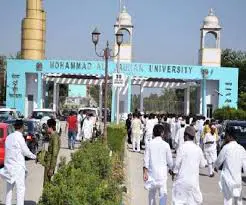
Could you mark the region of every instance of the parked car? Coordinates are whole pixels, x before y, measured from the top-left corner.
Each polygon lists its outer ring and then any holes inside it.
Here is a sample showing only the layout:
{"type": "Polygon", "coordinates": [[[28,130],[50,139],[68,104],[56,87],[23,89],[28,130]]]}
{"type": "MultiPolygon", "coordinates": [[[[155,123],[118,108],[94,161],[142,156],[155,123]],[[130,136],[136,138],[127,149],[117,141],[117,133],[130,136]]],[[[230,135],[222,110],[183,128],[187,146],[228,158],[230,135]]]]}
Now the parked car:
{"type": "Polygon", "coordinates": [[[51,109],[34,109],[30,118],[40,123],[40,125],[43,130],[43,134],[47,133],[46,132],[47,122],[48,119],[53,118],[56,120],[56,130],[59,134],[60,136],[62,133],[61,124],[59,118],[58,120],[56,112],[51,109]]]}
{"type": "MultiPolygon", "coordinates": [[[[24,127],[23,136],[28,147],[33,154],[35,154],[42,149],[44,141],[44,136],[41,128],[39,122],[36,121],[31,119],[26,119],[28,120],[23,120],[24,124],[24,127]]],[[[14,124],[16,120],[6,120],[5,123],[12,126],[14,131],[14,124]]]]}
{"type": "Polygon", "coordinates": [[[3,121],[13,119],[20,119],[24,118],[24,115],[22,114],[14,108],[0,108],[0,121],[3,121]]]}
{"type": "Polygon", "coordinates": [[[226,129],[231,128],[236,135],[237,139],[235,140],[246,149],[246,121],[235,121],[237,120],[232,121],[226,120],[228,121],[224,121],[223,126],[223,132],[221,136],[220,145],[220,147],[222,147],[224,142],[225,137],[225,133],[226,129]]]}
{"type": "Polygon", "coordinates": [[[5,143],[7,136],[13,132],[14,132],[14,128],[10,123],[10,125],[6,123],[0,123],[0,167],[4,165],[5,148],[5,143]]]}
{"type": "Polygon", "coordinates": [[[23,135],[25,139],[27,145],[30,150],[33,154],[37,154],[42,148],[44,143],[44,137],[42,133],[42,131],[40,125],[37,121],[33,120],[25,120],[24,123],[24,131],[23,135]]]}

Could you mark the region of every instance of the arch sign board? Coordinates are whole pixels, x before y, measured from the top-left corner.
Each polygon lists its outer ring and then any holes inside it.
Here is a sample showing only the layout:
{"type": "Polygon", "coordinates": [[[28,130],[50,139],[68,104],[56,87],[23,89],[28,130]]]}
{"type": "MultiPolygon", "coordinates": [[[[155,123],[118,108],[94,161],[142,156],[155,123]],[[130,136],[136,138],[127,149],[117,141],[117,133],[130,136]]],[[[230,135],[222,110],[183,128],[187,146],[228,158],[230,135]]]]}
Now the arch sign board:
{"type": "MultiPolygon", "coordinates": [[[[37,108],[40,108],[42,104],[43,80],[46,75],[56,74],[59,75],[63,74],[68,75],[89,75],[96,76],[100,78],[104,76],[104,61],[89,61],[57,60],[44,60],[40,61],[30,60],[7,60],[7,79],[6,102],[6,107],[14,107],[15,104],[16,109],[24,113],[25,107],[28,99],[27,90],[30,89],[27,85],[27,76],[30,75],[36,76],[33,80],[36,84],[37,104],[37,108]],[[17,88],[14,89],[14,82],[15,83],[17,88]]],[[[120,66],[120,73],[124,74],[128,81],[125,82],[131,83],[130,80],[136,78],[152,78],[171,79],[191,81],[214,80],[219,82],[218,90],[219,96],[219,107],[227,105],[231,107],[237,107],[238,95],[238,68],[208,67],[192,65],[157,64],[139,63],[122,63],[120,66]]],[[[116,63],[112,62],[109,62],[109,75],[112,76],[116,71],[116,63]]]]}

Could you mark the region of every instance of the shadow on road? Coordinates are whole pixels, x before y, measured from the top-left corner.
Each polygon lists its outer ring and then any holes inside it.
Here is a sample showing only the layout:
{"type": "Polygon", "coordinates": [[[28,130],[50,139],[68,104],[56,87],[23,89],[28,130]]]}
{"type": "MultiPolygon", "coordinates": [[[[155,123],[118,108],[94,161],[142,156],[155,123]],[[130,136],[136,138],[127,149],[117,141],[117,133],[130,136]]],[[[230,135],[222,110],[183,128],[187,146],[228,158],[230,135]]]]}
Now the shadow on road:
{"type": "MultiPolygon", "coordinates": [[[[25,200],[24,205],[37,205],[37,203],[33,201],[26,201],[25,200]]],[[[0,205],[6,205],[4,204],[0,203],[0,205]]]]}
{"type": "Polygon", "coordinates": [[[209,176],[207,174],[199,173],[200,176],[209,176]]]}
{"type": "Polygon", "coordinates": [[[242,179],[243,182],[246,183],[246,176],[243,176],[242,179]]]}

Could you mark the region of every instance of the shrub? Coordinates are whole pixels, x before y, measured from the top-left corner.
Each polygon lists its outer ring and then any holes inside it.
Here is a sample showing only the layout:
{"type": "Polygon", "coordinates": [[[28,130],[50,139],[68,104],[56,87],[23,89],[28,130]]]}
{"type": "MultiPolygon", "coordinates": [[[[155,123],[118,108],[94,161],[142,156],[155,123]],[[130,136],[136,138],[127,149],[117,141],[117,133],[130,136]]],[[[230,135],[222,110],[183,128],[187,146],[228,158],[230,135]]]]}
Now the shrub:
{"type": "Polygon", "coordinates": [[[220,108],[215,110],[213,115],[215,119],[222,120],[246,120],[246,112],[243,110],[227,107],[222,107],[224,108],[220,108]]]}
{"type": "Polygon", "coordinates": [[[112,151],[117,153],[120,154],[120,158],[123,159],[124,149],[124,145],[126,133],[126,130],[123,124],[115,125],[117,124],[110,124],[108,127],[108,145],[109,147],[112,151]]]}
{"type": "Polygon", "coordinates": [[[94,142],[92,143],[83,143],[78,151],[73,154],[70,162],[66,165],[62,164],[58,171],[54,176],[52,182],[48,184],[44,187],[43,193],[39,203],[39,205],[55,205],[53,204],[62,205],[115,205],[120,204],[121,196],[121,191],[119,187],[120,179],[116,177],[113,173],[118,165],[114,164],[114,158],[109,158],[109,149],[105,145],[100,142],[94,142]]]}

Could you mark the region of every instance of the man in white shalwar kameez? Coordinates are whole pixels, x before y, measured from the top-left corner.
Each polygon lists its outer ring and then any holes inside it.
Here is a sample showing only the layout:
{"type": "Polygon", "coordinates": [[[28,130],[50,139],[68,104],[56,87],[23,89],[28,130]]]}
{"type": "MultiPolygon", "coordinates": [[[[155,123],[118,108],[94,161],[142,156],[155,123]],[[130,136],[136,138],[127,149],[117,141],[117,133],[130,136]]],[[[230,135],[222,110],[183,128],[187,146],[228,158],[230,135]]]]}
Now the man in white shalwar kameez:
{"type": "Polygon", "coordinates": [[[201,205],[203,201],[202,194],[200,190],[199,181],[199,167],[205,167],[206,163],[203,153],[200,147],[196,145],[193,141],[195,137],[195,128],[188,126],[190,127],[186,127],[184,136],[185,138],[185,142],[178,150],[175,165],[173,170],[173,174],[177,176],[175,181],[173,185],[172,195],[173,205],[201,205]]]}
{"type": "Polygon", "coordinates": [[[82,139],[82,138],[81,123],[83,119],[82,114],[82,110],[80,110],[77,116],[77,129],[78,127],[76,139],[77,141],[81,141],[82,139]]]}
{"type": "Polygon", "coordinates": [[[226,130],[225,140],[225,144],[220,153],[215,163],[215,166],[218,170],[223,164],[223,168],[221,172],[220,181],[219,185],[224,195],[224,205],[243,205],[242,198],[242,172],[242,167],[245,174],[246,170],[246,152],[244,148],[235,141],[236,138],[234,129],[232,128],[226,130]]]}
{"type": "Polygon", "coordinates": [[[7,205],[11,205],[12,203],[12,195],[14,187],[16,185],[17,205],[24,205],[25,189],[25,179],[27,171],[25,164],[25,157],[27,157],[31,159],[36,159],[36,157],[29,149],[26,144],[22,133],[23,131],[23,121],[21,120],[16,120],[15,125],[15,132],[7,136],[7,138],[5,142],[5,153],[4,166],[5,167],[0,170],[0,175],[7,183],[6,195],[5,204],[7,205]]]}
{"type": "Polygon", "coordinates": [[[154,138],[150,142],[148,146],[145,151],[144,158],[144,163],[143,172],[145,184],[145,188],[149,191],[149,205],[156,205],[156,192],[159,192],[159,205],[166,205],[167,197],[167,174],[168,170],[167,165],[171,170],[173,165],[173,161],[171,151],[169,144],[165,142],[162,138],[165,134],[165,129],[162,125],[158,124],[154,126],[153,132],[154,138]]]}
{"type": "Polygon", "coordinates": [[[214,177],[214,169],[213,167],[215,162],[217,158],[217,145],[216,138],[217,140],[216,134],[215,132],[216,128],[213,124],[211,127],[211,132],[205,134],[203,141],[204,147],[204,152],[205,158],[207,161],[208,167],[209,177],[214,177]]]}
{"type": "Polygon", "coordinates": [[[92,139],[93,129],[93,122],[90,118],[90,115],[88,114],[87,113],[86,117],[83,122],[82,130],[83,140],[85,141],[90,140],[92,139]]]}
{"type": "Polygon", "coordinates": [[[185,122],[181,122],[181,127],[178,131],[175,138],[175,146],[176,152],[180,146],[184,143],[184,138],[185,126],[185,122]]]}
{"type": "Polygon", "coordinates": [[[153,135],[153,129],[156,124],[156,120],[154,119],[154,115],[152,114],[151,113],[147,122],[146,121],[145,134],[145,148],[147,148],[149,143],[152,139],[153,135]]]}
{"type": "Polygon", "coordinates": [[[138,152],[142,151],[140,149],[140,141],[142,125],[141,120],[140,120],[138,115],[137,113],[133,113],[133,119],[131,123],[132,145],[133,152],[138,152]],[[136,148],[137,146],[137,150],[136,148]]]}
{"type": "Polygon", "coordinates": [[[171,125],[171,131],[172,145],[173,150],[175,147],[175,138],[177,134],[179,129],[180,129],[180,121],[178,117],[175,117],[175,119],[173,123],[171,125]]]}

